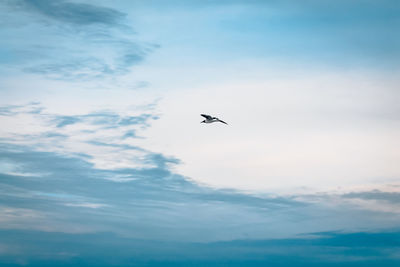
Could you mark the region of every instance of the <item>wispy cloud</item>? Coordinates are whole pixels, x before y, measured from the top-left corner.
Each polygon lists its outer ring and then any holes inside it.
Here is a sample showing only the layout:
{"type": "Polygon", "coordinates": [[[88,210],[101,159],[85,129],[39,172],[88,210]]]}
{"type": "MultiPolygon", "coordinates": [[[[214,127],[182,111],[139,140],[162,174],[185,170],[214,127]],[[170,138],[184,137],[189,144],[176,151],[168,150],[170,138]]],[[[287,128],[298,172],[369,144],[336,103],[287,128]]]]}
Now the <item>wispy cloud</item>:
{"type": "Polygon", "coordinates": [[[52,19],[73,24],[86,25],[98,23],[104,24],[112,26],[118,24],[125,14],[116,10],[109,8],[83,3],[76,3],[63,0],[58,1],[44,0],[23,0],[24,4],[40,14],[52,19]]]}
{"type": "Polygon", "coordinates": [[[343,197],[348,198],[356,198],[370,200],[381,200],[390,202],[394,204],[400,204],[400,193],[398,192],[385,192],[378,190],[374,190],[370,191],[360,192],[355,192],[344,194],[343,197]]]}
{"type": "Polygon", "coordinates": [[[3,3],[0,13],[12,12],[18,15],[19,26],[15,29],[12,17],[4,22],[5,32],[12,31],[15,39],[7,39],[0,48],[11,51],[12,57],[3,63],[3,67],[16,66],[25,72],[42,75],[48,78],[69,81],[85,81],[107,77],[111,75],[122,75],[130,72],[132,66],[142,63],[148,55],[158,48],[158,45],[140,40],[132,28],[124,19],[126,14],[115,9],[92,4],[67,1],[34,0],[36,1],[11,1],[3,3]],[[39,39],[26,37],[30,35],[32,30],[41,35],[39,39]],[[15,42],[20,38],[26,38],[25,43],[15,42]]]}
{"type": "Polygon", "coordinates": [[[41,113],[39,112],[43,111],[43,107],[37,102],[31,102],[31,103],[24,105],[13,105],[1,106],[0,109],[0,116],[14,116],[21,113],[34,114],[41,113]]]}
{"type": "Polygon", "coordinates": [[[144,149],[140,149],[136,146],[132,144],[133,140],[143,138],[140,133],[150,126],[151,122],[158,119],[158,115],[153,113],[151,106],[147,107],[142,107],[146,110],[132,111],[126,111],[121,114],[107,110],[101,111],[95,111],[87,114],[67,115],[51,114],[46,112],[46,110],[37,103],[26,104],[28,105],[14,106],[5,106],[0,108],[1,112],[0,116],[7,120],[3,124],[8,126],[2,130],[2,137],[15,144],[25,144],[43,149],[41,150],[80,155],[86,154],[91,156],[90,161],[100,167],[107,168],[137,165],[139,163],[150,164],[154,161],[146,161],[148,151],[144,149]],[[16,118],[27,124],[34,123],[37,127],[36,131],[20,129],[12,130],[17,122],[16,118]]]}
{"type": "Polygon", "coordinates": [[[158,116],[151,114],[143,114],[136,116],[121,116],[115,113],[111,112],[95,112],[90,114],[71,116],[59,116],[55,115],[53,120],[56,124],[56,127],[61,128],[65,126],[81,122],[84,123],[88,123],[94,125],[104,125],[105,128],[117,128],[123,126],[139,125],[143,128],[144,127],[148,127],[149,125],[148,121],[158,119],[158,116]]]}

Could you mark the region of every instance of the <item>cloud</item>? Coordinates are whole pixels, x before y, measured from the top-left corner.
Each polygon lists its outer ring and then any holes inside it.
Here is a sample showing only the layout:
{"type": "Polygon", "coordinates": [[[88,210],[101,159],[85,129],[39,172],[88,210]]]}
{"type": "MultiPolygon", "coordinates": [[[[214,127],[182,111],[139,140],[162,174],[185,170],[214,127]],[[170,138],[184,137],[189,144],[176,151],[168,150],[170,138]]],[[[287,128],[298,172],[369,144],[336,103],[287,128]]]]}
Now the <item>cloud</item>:
{"type": "Polygon", "coordinates": [[[122,18],[124,18],[125,14],[116,10],[109,8],[94,5],[83,3],[78,3],[70,2],[62,0],[58,1],[44,0],[24,0],[25,5],[30,7],[37,12],[49,18],[56,20],[73,24],[84,25],[88,25],[98,23],[114,26],[112,25],[119,25],[118,24],[122,18]]]}
{"type": "Polygon", "coordinates": [[[138,110],[96,111],[74,115],[52,114],[37,103],[12,107],[4,107],[7,121],[7,139],[5,133],[0,146],[1,202],[7,210],[23,209],[37,215],[30,221],[18,216],[11,217],[2,227],[19,226],[16,228],[69,232],[112,231],[123,235],[168,240],[226,240],[247,237],[282,237],[319,230],[353,229],[358,227],[375,228],[397,225],[397,213],[390,214],[383,220],[365,219],[385,211],[380,205],[370,209],[348,200],[348,197],[324,195],[316,196],[279,196],[268,194],[254,195],[233,190],[215,189],[201,185],[173,170],[184,162],[176,157],[141,147],[141,139],[137,137],[159,117],[151,104],[138,110]],[[17,128],[15,122],[38,126],[36,129],[17,128]],[[33,109],[40,111],[31,113],[33,109]]]}
{"type": "MultiPolygon", "coordinates": [[[[149,260],[187,265],[185,259],[203,262],[206,267],[229,261],[240,266],[249,261],[256,261],[261,265],[284,262],[291,266],[301,262],[308,263],[355,264],[398,259],[392,249],[396,247],[396,233],[382,235],[367,233],[349,234],[361,228],[373,231],[398,226],[399,215],[377,208],[371,209],[361,208],[349,200],[349,196],[323,194],[314,196],[276,196],[266,193],[253,194],[234,190],[212,188],[201,185],[175,171],[176,167],[184,162],[175,157],[147,149],[139,144],[141,139],[126,138],[126,132],[140,132],[158,118],[152,105],[146,106],[139,110],[95,111],[77,115],[51,114],[37,102],[24,105],[4,107],[5,113],[2,118],[11,122],[26,123],[40,127],[36,129],[26,129],[6,125],[11,134],[0,143],[0,221],[1,237],[0,248],[4,247],[0,262],[14,262],[16,258],[33,266],[52,260],[65,265],[73,265],[78,261],[91,262],[91,254],[86,250],[87,246],[98,255],[110,250],[110,244],[119,251],[117,265],[133,262],[140,264],[149,260]],[[39,245],[36,250],[30,249],[31,239],[39,245]],[[44,237],[47,241],[39,242],[38,236],[44,237]],[[325,232],[342,229],[342,232],[325,232]],[[185,260],[175,262],[177,258],[185,260]]],[[[102,260],[105,266],[111,264],[106,255],[102,260]]]]}
{"type": "MultiPolygon", "coordinates": [[[[21,106],[22,111],[8,114],[11,122],[17,117],[27,119],[26,123],[32,123],[43,127],[36,133],[14,130],[6,142],[0,145],[0,171],[2,188],[7,188],[0,195],[2,202],[8,210],[25,209],[34,214],[40,214],[44,216],[34,217],[30,223],[21,221],[15,216],[7,224],[33,228],[41,230],[64,231],[79,229],[84,232],[99,229],[114,231],[117,224],[124,225],[120,230],[131,235],[143,235],[147,238],[153,235],[168,238],[186,239],[185,235],[190,233],[195,226],[194,221],[201,222],[203,231],[211,230],[207,238],[214,238],[218,236],[231,236],[230,232],[214,229],[213,219],[220,217],[231,220],[230,227],[234,228],[243,223],[241,219],[235,218],[237,212],[254,217],[254,223],[268,219],[258,216],[257,211],[274,211],[279,213],[281,208],[302,207],[306,205],[294,200],[274,197],[261,198],[227,190],[217,190],[198,185],[187,178],[172,171],[176,165],[182,162],[177,158],[148,150],[137,145],[136,138],[127,138],[126,133],[135,133],[149,127],[152,120],[158,119],[157,115],[147,112],[136,115],[105,111],[94,112],[74,116],[49,114],[46,110],[34,114],[27,112],[29,108],[21,106]],[[90,226],[89,221],[98,221],[97,216],[110,218],[90,226]],[[82,217],[80,209],[88,209],[96,210],[82,217]],[[181,220],[177,225],[175,218],[181,220]],[[62,212],[58,212],[62,205],[62,212]]],[[[194,234],[194,238],[204,238],[202,234],[194,234]]]]}
{"type": "Polygon", "coordinates": [[[0,106],[0,116],[14,116],[21,113],[25,113],[36,114],[41,113],[42,110],[43,112],[43,107],[40,106],[40,103],[34,102],[33,102],[23,105],[12,105],[0,106]]]}
{"type": "Polygon", "coordinates": [[[398,192],[385,192],[378,190],[371,190],[373,191],[359,192],[354,192],[348,193],[343,195],[344,198],[355,199],[375,200],[382,201],[386,201],[395,204],[400,204],[400,193],[398,192]]]}
{"type": "MultiPolygon", "coordinates": [[[[66,232],[75,232],[110,231],[141,238],[186,239],[218,238],[231,236],[230,231],[241,225],[253,225],[261,229],[257,224],[269,218],[258,217],[257,213],[266,211],[280,213],[280,209],[305,206],[295,201],[275,198],[261,198],[242,194],[232,191],[222,191],[201,187],[179,175],[173,173],[170,169],[178,160],[157,153],[147,152],[144,160],[154,167],[142,168],[97,169],[94,165],[78,157],[65,156],[50,152],[39,152],[23,146],[0,144],[0,161],[6,161],[17,167],[21,173],[29,171],[34,174],[28,179],[24,176],[1,170],[1,186],[4,190],[0,192],[1,202],[5,210],[25,210],[32,214],[41,215],[29,217],[16,215],[1,223],[2,228],[16,227],[22,229],[31,229],[66,232]],[[236,217],[237,213],[248,215],[242,218],[236,217]],[[226,226],[226,230],[221,229],[222,224],[226,226]],[[191,232],[195,229],[200,232],[191,232]]],[[[238,232],[248,231],[243,228],[238,232]]]]}
{"type": "Polygon", "coordinates": [[[98,59],[90,59],[78,58],[75,60],[67,59],[62,62],[58,63],[49,63],[36,65],[24,68],[25,72],[44,75],[49,78],[61,79],[66,80],[70,79],[77,80],[86,80],[91,79],[96,77],[100,77],[111,72],[108,65],[98,59]]]}
{"type": "Polygon", "coordinates": [[[67,116],[59,116],[55,115],[51,122],[56,123],[56,128],[62,128],[66,126],[78,123],[86,123],[91,125],[104,126],[104,128],[115,128],[131,126],[140,125],[141,128],[145,128],[149,126],[149,120],[157,120],[158,116],[151,114],[146,113],[136,116],[121,116],[115,113],[111,112],[95,112],[88,114],[83,115],[67,116]]]}
{"type": "Polygon", "coordinates": [[[70,153],[76,155],[90,155],[90,162],[101,168],[118,168],[130,166],[136,166],[141,162],[146,165],[154,163],[150,160],[139,160],[146,158],[147,150],[141,149],[131,144],[134,139],[143,139],[141,132],[147,129],[153,121],[159,119],[158,115],[154,113],[152,105],[144,106],[138,110],[134,111],[126,111],[121,113],[109,111],[96,111],[85,114],[70,115],[48,114],[45,109],[37,103],[33,103],[26,105],[0,107],[4,119],[4,123],[7,127],[3,129],[3,137],[13,144],[26,144],[49,151],[61,153],[70,153]],[[19,127],[15,124],[19,119],[26,124],[34,123],[37,127],[36,131],[22,129],[13,131],[13,129],[19,127]]]}
{"type": "Polygon", "coordinates": [[[43,76],[47,78],[68,81],[90,81],[94,79],[102,79],[117,75],[124,75],[131,72],[131,67],[142,63],[159,45],[140,40],[132,28],[124,19],[126,14],[115,9],[92,4],[64,1],[34,0],[36,1],[11,1],[3,3],[0,7],[0,13],[5,14],[11,12],[15,15],[4,20],[5,30],[10,37],[4,42],[0,48],[6,54],[11,55],[3,62],[3,67],[12,68],[16,66],[22,71],[43,76]],[[33,31],[39,38],[29,38],[33,31]],[[18,27],[15,26],[14,20],[19,22],[18,27]],[[24,38],[25,42],[19,42],[20,38],[24,38]]]}
{"type": "Polygon", "coordinates": [[[3,116],[7,116],[14,115],[17,113],[13,110],[18,106],[4,106],[0,108],[0,115],[3,116]]]}
{"type": "Polygon", "coordinates": [[[136,131],[131,130],[124,133],[126,134],[123,135],[123,139],[130,138],[141,138],[137,136],[135,132],[136,131]]]}
{"type": "Polygon", "coordinates": [[[75,116],[59,116],[54,119],[54,120],[57,124],[56,123],[56,127],[61,128],[68,125],[74,124],[80,121],[80,118],[75,116]]]}

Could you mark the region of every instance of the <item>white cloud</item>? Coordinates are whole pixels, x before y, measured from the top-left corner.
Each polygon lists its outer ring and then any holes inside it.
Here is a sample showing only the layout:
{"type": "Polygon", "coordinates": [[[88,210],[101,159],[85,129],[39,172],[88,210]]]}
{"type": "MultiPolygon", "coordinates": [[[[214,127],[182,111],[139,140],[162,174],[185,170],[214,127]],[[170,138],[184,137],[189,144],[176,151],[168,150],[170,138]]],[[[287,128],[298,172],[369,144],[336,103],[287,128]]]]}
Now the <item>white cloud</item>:
{"type": "Polygon", "coordinates": [[[399,111],[397,105],[392,99],[398,97],[395,79],[385,79],[385,75],[374,74],[366,72],[320,72],[278,74],[278,78],[269,77],[254,81],[237,81],[233,76],[231,81],[206,85],[196,88],[177,89],[168,93],[160,103],[160,109],[163,115],[146,133],[147,139],[140,141],[143,146],[182,158],[183,164],[177,166],[179,172],[199,182],[219,187],[231,187],[240,189],[263,190],[278,192],[294,192],[303,188],[315,190],[330,190],[345,187],[376,183],[378,177],[383,184],[400,175],[400,169],[396,163],[400,160],[400,144],[397,137],[400,131],[400,127],[392,115],[399,111]],[[229,126],[220,124],[204,125],[198,124],[201,120],[200,113],[208,113],[218,116],[229,123],[229,126]]]}
{"type": "Polygon", "coordinates": [[[64,204],[65,206],[76,207],[83,207],[87,208],[96,209],[104,207],[106,207],[109,205],[98,203],[94,203],[84,202],[82,203],[68,203],[64,204]]]}

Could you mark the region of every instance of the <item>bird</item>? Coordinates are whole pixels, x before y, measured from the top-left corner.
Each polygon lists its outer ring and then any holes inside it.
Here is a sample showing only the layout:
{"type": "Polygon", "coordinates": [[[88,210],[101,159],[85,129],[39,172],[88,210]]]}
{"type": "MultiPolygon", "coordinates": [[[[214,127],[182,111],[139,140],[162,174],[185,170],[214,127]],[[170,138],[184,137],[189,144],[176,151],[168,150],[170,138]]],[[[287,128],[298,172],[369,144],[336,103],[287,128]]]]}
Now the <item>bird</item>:
{"type": "Polygon", "coordinates": [[[200,122],[203,123],[207,123],[220,122],[226,124],[227,124],[227,123],[219,119],[219,118],[204,114],[200,114],[201,116],[205,118],[206,119],[200,122]]]}

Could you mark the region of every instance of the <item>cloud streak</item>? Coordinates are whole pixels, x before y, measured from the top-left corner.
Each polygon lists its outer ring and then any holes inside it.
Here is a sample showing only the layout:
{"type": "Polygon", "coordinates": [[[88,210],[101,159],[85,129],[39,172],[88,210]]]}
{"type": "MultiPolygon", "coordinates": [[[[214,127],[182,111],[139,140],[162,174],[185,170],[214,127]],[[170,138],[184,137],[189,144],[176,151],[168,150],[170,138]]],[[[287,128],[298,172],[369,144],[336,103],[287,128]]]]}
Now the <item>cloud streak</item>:
{"type": "Polygon", "coordinates": [[[62,0],[60,1],[38,0],[27,0],[23,1],[26,6],[31,8],[40,14],[52,19],[73,24],[82,25],[87,25],[99,23],[111,26],[118,25],[125,14],[114,9],[83,3],[75,3],[62,0]]]}

